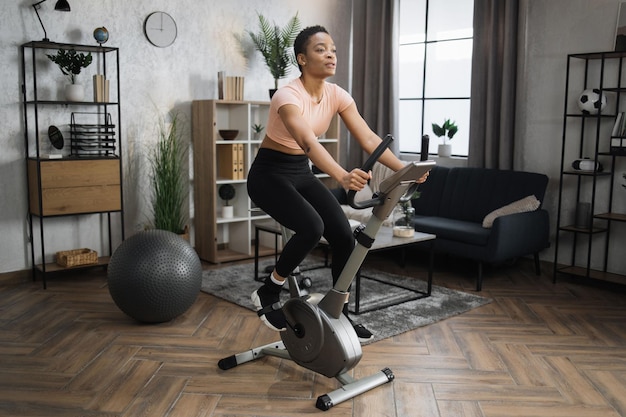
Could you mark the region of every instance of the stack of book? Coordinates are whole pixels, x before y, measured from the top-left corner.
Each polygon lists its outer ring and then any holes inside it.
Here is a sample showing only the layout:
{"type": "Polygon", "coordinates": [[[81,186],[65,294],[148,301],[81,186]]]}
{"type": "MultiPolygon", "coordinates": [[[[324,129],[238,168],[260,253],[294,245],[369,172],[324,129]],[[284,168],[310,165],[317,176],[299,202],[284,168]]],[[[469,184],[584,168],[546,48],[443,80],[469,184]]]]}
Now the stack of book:
{"type": "Polygon", "coordinates": [[[106,79],[104,75],[100,74],[93,75],[94,102],[109,102],[109,80],[106,79]]]}
{"type": "Polygon", "coordinates": [[[244,179],[244,165],[245,161],[244,152],[244,145],[240,143],[235,143],[233,144],[220,144],[217,146],[218,168],[218,175],[221,179],[240,180],[244,179]]]}
{"type": "Polygon", "coordinates": [[[611,134],[611,138],[610,153],[617,155],[626,155],[626,112],[620,112],[616,117],[615,123],[611,134]]]}
{"type": "Polygon", "coordinates": [[[225,100],[235,100],[239,101],[243,100],[244,96],[244,77],[240,76],[226,76],[223,70],[218,73],[218,98],[225,100]]]}

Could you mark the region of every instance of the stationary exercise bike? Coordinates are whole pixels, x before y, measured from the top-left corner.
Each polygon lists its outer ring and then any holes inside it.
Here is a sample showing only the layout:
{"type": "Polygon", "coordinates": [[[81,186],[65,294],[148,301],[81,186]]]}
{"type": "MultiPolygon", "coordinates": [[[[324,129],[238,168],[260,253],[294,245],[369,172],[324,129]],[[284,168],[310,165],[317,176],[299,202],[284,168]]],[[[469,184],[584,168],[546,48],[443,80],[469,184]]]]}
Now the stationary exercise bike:
{"type": "MultiPolygon", "coordinates": [[[[380,189],[370,200],[354,202],[355,191],[348,191],[349,204],[356,209],[373,208],[373,213],[366,225],[360,225],[355,231],[356,245],[334,287],[325,294],[302,294],[294,277],[288,277],[290,297],[282,307],[287,323],[286,331],[280,332],[281,340],[221,359],[218,363],[219,369],[226,370],[268,355],[291,360],[306,368],[326,376],[335,378],[342,384],[341,388],[317,397],[316,407],[325,411],[337,404],[393,380],[395,376],[388,367],[372,375],[356,380],[347,373],[357,365],[362,356],[361,345],[352,325],[342,310],[349,297],[349,287],[363,262],[383,222],[391,213],[399,201],[408,199],[418,185],[416,181],[434,166],[434,161],[410,162],[402,169],[382,181],[380,189]]],[[[388,134],[363,165],[362,169],[367,173],[393,140],[388,134]]]]}

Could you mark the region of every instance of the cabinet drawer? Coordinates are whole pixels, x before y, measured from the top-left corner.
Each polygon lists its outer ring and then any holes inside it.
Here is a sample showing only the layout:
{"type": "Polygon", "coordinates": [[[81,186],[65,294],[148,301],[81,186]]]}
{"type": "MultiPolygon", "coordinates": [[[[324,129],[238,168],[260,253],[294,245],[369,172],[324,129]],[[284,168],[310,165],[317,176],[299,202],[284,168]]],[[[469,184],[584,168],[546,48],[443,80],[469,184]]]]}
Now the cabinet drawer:
{"type": "Polygon", "coordinates": [[[114,211],[121,210],[120,177],[120,163],[119,159],[97,160],[41,161],[41,176],[37,177],[37,160],[28,160],[29,194],[31,214],[47,216],[83,213],[114,211]],[[42,212],[40,212],[38,190],[41,186],[42,206],[42,212]]]}

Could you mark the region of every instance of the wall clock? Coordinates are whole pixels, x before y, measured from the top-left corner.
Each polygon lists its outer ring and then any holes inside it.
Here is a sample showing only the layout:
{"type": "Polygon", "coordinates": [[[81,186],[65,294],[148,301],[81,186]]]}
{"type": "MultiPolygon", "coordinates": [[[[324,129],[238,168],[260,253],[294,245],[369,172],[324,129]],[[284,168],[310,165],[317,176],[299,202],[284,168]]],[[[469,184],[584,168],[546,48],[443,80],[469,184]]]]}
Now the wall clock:
{"type": "Polygon", "coordinates": [[[165,12],[157,11],[147,16],[144,23],[144,33],[149,42],[158,47],[166,47],[171,45],[177,37],[177,27],[173,18],[165,12]]]}

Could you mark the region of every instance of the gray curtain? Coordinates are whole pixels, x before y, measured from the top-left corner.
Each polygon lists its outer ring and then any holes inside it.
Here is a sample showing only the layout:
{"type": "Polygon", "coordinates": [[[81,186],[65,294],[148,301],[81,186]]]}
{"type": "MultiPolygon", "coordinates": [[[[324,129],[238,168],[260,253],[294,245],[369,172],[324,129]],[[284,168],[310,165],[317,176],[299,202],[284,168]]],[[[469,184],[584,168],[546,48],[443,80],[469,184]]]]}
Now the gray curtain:
{"type": "MultiPolygon", "coordinates": [[[[397,127],[398,88],[397,84],[398,50],[398,23],[397,15],[399,8],[399,0],[353,0],[353,16],[352,29],[353,33],[352,80],[351,93],[360,112],[373,131],[383,138],[387,133],[395,134],[397,127]]],[[[353,138],[349,136],[347,166],[351,168],[361,166],[367,155],[363,153],[358,144],[353,138]]],[[[398,155],[398,146],[395,142],[391,149],[398,155]]]]}
{"type": "Polygon", "coordinates": [[[514,138],[515,124],[515,111],[518,16],[519,0],[474,0],[472,76],[468,166],[502,169],[513,169],[515,146],[514,138]]]}

